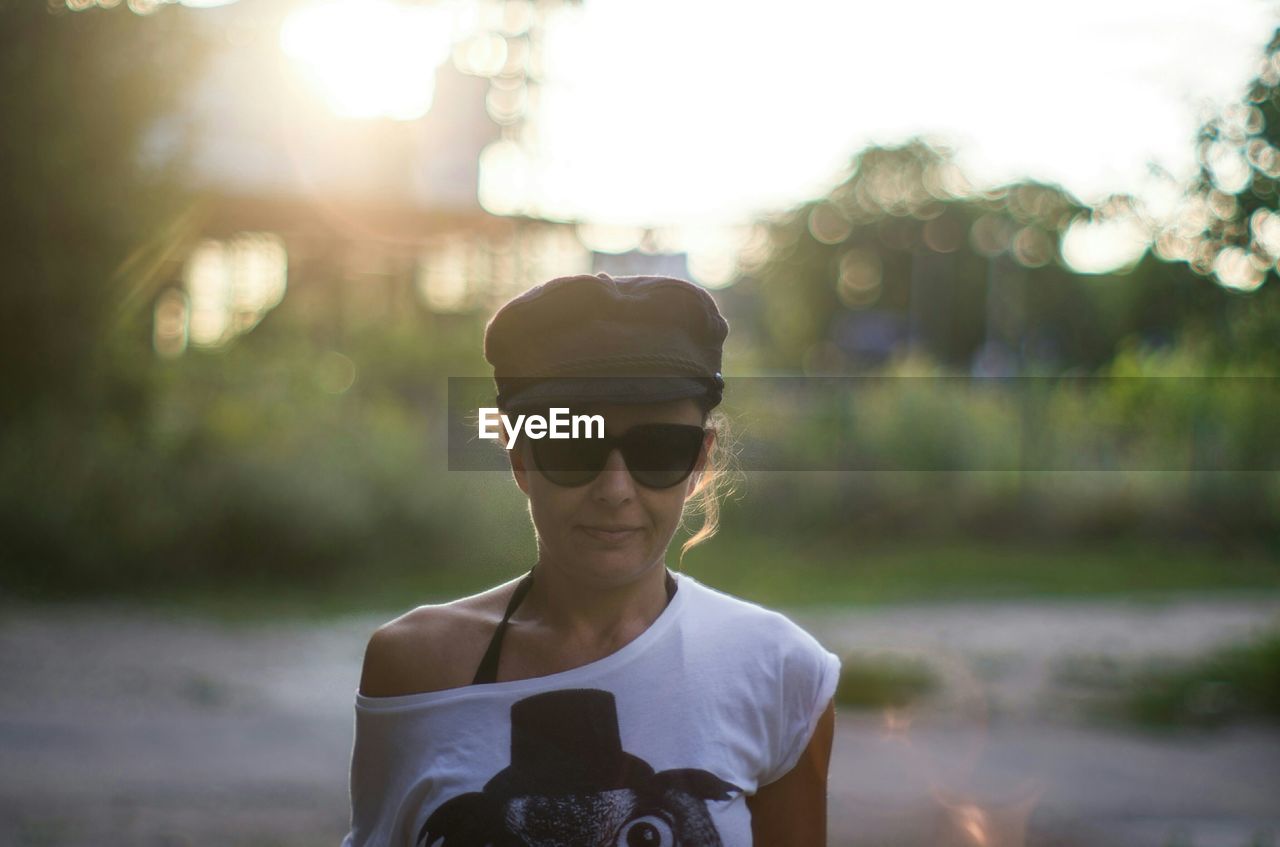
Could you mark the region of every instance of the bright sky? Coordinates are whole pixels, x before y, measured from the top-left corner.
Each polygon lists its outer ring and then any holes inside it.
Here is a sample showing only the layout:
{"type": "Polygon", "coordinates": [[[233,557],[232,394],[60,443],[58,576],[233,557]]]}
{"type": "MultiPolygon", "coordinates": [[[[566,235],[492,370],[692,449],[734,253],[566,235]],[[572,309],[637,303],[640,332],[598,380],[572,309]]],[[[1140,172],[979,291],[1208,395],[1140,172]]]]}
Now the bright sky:
{"type": "Polygon", "coordinates": [[[1152,162],[1183,178],[1195,168],[1194,136],[1210,105],[1238,99],[1280,17],[1280,4],[1250,0],[1081,0],[1069,3],[1028,0],[917,0],[913,3],[707,0],[589,0],[556,27],[548,41],[548,87],[542,102],[539,148],[535,152],[539,207],[550,214],[623,223],[725,223],[819,195],[835,183],[853,151],[873,141],[892,143],[918,132],[952,140],[968,173],[978,181],[1031,177],[1061,184],[1088,201],[1114,191],[1141,191],[1152,162]]]}
{"type": "MultiPolygon", "coordinates": [[[[667,248],[689,252],[692,269],[706,280],[730,278],[724,260],[750,220],[824,194],[842,178],[851,156],[869,143],[896,144],[918,133],[956,148],[962,169],[980,186],[1026,178],[1060,184],[1089,204],[1111,193],[1134,193],[1169,209],[1179,190],[1158,172],[1186,180],[1196,172],[1195,133],[1211,114],[1242,95],[1280,18],[1280,0],[917,0],[905,4],[849,0],[588,0],[562,6],[547,19],[538,101],[528,110],[525,141],[495,143],[480,156],[479,202],[491,211],[590,222],[600,249],[627,249],[642,225],[680,234],[667,248]],[[704,255],[720,261],[719,271],[694,260],[704,255]]],[[[309,0],[284,24],[280,48],[303,65],[340,115],[430,120],[434,67],[448,60],[454,44],[476,59],[474,34],[496,21],[528,23],[532,0],[446,0],[408,5],[386,0],[309,0]]],[[[1146,246],[1145,232],[1078,230],[1065,246],[1074,266],[1096,272],[1137,257],[1146,246]]]]}

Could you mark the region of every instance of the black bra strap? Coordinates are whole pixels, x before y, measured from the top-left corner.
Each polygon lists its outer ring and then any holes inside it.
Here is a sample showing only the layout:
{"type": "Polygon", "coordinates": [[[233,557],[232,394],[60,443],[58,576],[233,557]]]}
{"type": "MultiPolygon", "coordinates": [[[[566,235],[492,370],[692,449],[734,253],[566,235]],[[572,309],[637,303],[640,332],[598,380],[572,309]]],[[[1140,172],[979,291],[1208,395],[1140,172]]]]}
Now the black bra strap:
{"type": "MultiPolygon", "coordinates": [[[[496,682],[496,677],[502,642],[510,618],[524,598],[533,582],[533,569],[531,569],[514,590],[501,621],[495,630],[471,684],[486,684],[496,682]]],[[[667,570],[665,584],[668,604],[675,595],[677,587],[674,577],[667,570]]]]}
{"type": "Polygon", "coordinates": [[[502,641],[510,618],[532,585],[533,579],[533,568],[516,587],[508,604],[503,617],[492,636],[487,649],[476,671],[472,684],[483,684],[495,682],[502,641]]]}

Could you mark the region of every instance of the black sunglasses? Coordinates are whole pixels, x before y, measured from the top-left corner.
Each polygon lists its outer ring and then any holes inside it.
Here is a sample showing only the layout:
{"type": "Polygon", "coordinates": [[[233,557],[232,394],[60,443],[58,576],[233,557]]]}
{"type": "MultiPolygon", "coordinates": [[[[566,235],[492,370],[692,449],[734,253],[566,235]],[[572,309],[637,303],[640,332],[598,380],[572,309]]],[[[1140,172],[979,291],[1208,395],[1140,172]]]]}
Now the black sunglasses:
{"type": "Polygon", "coordinates": [[[635,481],[646,488],[663,489],[677,485],[687,479],[695,467],[706,431],[704,427],[688,424],[649,423],[633,426],[620,436],[606,436],[602,438],[530,439],[534,464],[546,479],[556,485],[567,487],[578,487],[593,481],[603,470],[613,449],[620,450],[628,470],[635,481]]]}

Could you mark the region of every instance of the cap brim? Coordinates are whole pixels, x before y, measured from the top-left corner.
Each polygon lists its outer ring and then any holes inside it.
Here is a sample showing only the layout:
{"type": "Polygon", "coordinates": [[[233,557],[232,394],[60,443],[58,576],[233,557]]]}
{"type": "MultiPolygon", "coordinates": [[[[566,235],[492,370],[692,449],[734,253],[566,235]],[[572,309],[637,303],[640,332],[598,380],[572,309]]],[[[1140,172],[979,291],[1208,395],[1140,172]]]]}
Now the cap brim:
{"type": "Polygon", "coordinates": [[[504,405],[510,410],[543,408],[555,405],[578,406],[614,404],[625,405],[666,402],[707,396],[710,390],[706,378],[673,376],[669,377],[637,376],[633,377],[565,377],[533,382],[510,391],[503,399],[504,405]]]}

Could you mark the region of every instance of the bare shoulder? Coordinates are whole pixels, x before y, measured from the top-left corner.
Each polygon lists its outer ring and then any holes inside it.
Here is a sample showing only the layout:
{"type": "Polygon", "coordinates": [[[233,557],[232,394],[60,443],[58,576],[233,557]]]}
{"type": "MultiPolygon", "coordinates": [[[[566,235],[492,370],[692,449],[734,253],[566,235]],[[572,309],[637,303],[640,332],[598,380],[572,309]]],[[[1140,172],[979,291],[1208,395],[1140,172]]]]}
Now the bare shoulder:
{"type": "Polygon", "coordinates": [[[469,684],[517,581],[513,580],[478,594],[443,604],[419,606],[380,626],[372,635],[366,648],[359,690],[363,696],[386,697],[443,690],[469,684]]]}

